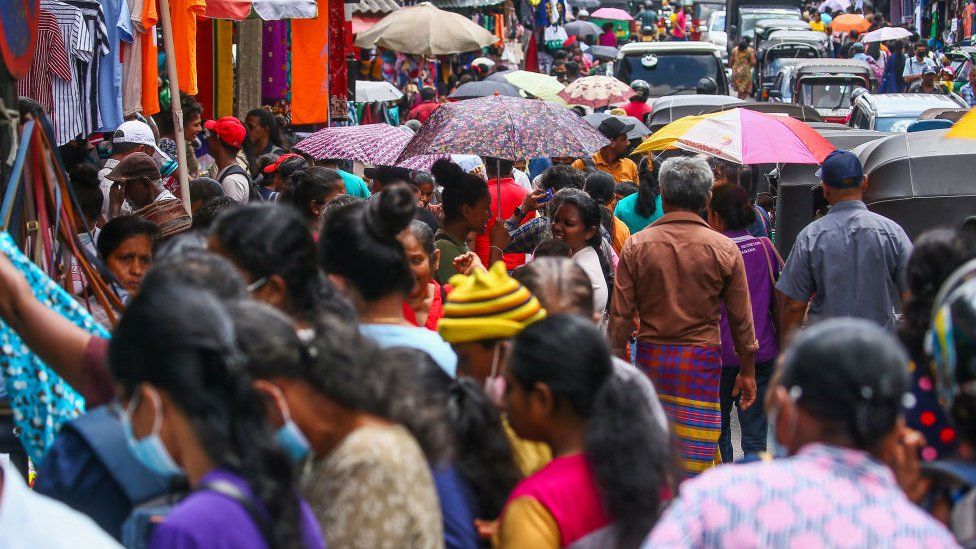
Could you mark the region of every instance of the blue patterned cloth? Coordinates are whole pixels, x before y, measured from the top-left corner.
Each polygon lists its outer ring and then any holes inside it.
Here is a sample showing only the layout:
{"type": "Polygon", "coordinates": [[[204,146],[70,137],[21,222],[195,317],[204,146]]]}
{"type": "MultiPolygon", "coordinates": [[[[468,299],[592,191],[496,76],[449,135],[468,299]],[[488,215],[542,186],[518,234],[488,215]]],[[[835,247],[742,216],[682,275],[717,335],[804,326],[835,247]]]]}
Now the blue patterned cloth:
{"type": "MultiPolygon", "coordinates": [[[[13,329],[0,320],[0,367],[16,425],[20,430],[20,439],[30,458],[35,461],[41,461],[63,425],[81,415],[85,409],[84,398],[38,358],[24,343],[13,329]]],[[[86,309],[59,286],[19,250],[9,234],[4,231],[0,236],[0,253],[8,257],[15,267],[25,275],[35,297],[44,305],[54,310],[78,326],[99,337],[108,338],[110,333],[94,321],[86,309]]]]}

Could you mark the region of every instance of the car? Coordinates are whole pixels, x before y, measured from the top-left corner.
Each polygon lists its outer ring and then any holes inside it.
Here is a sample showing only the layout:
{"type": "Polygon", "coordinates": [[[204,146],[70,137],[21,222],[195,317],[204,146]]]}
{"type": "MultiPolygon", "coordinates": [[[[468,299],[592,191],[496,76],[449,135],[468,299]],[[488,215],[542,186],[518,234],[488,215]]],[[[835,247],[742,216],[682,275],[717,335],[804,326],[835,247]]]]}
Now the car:
{"type": "Polygon", "coordinates": [[[700,79],[711,78],[716,82],[716,95],[729,95],[729,85],[719,47],[707,42],[667,41],[669,42],[637,42],[629,43],[621,47],[615,67],[615,77],[627,84],[638,79],[648,82],[652,98],[681,94],[695,94],[700,79]]]}
{"type": "Polygon", "coordinates": [[[702,39],[720,48],[723,58],[727,58],[728,54],[727,42],[728,36],[725,31],[726,19],[726,12],[724,11],[715,11],[710,14],[707,24],[706,29],[702,34],[702,39]]]}
{"type": "Polygon", "coordinates": [[[922,94],[918,93],[874,94],[866,91],[856,90],[853,95],[854,99],[852,112],[848,124],[854,128],[891,132],[907,132],[909,126],[919,118],[922,113],[929,109],[941,107],[950,108],[967,108],[965,101],[955,94],[922,94]]]}

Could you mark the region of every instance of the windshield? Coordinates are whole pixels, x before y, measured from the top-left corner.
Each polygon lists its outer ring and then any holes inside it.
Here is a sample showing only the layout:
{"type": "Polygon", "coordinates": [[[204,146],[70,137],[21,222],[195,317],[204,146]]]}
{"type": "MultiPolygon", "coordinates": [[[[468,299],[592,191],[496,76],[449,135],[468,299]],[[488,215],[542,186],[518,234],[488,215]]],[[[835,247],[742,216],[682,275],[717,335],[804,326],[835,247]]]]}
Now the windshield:
{"type": "Polygon", "coordinates": [[[799,12],[792,13],[779,10],[775,11],[767,10],[754,10],[742,9],[740,13],[741,25],[740,36],[747,36],[751,38],[755,38],[755,27],[757,22],[764,19],[787,18],[794,16],[798,18],[799,12]]]}
{"type": "Polygon", "coordinates": [[[723,13],[716,16],[709,30],[712,31],[725,31],[726,18],[724,13],[723,13]]]}
{"type": "Polygon", "coordinates": [[[885,132],[907,132],[908,126],[918,119],[915,117],[880,117],[876,119],[875,130],[885,132]]]}
{"type": "Polygon", "coordinates": [[[725,4],[701,3],[697,3],[697,15],[696,19],[699,21],[707,21],[710,15],[717,10],[725,10],[725,4]]]}
{"type": "Polygon", "coordinates": [[[964,82],[968,79],[968,75],[972,67],[972,63],[967,60],[953,60],[950,65],[953,70],[955,75],[954,80],[960,82],[964,82]]]}
{"type": "Polygon", "coordinates": [[[782,60],[789,59],[807,59],[818,58],[819,54],[815,49],[804,46],[779,48],[779,47],[768,50],[765,57],[766,69],[763,73],[767,76],[774,76],[785,64],[782,60]]]}
{"type": "Polygon", "coordinates": [[[650,84],[650,97],[658,97],[685,92],[694,94],[699,80],[708,76],[721,85],[722,79],[719,73],[724,70],[719,61],[714,55],[705,53],[697,54],[688,54],[668,54],[628,55],[620,61],[617,76],[624,82],[631,82],[637,79],[645,80],[650,84]],[[651,62],[643,62],[646,57],[651,62]],[[652,67],[645,66],[652,63],[652,67]]]}
{"type": "Polygon", "coordinates": [[[852,108],[851,95],[856,86],[850,81],[812,81],[800,82],[798,102],[819,109],[827,109],[831,110],[852,108]]]}

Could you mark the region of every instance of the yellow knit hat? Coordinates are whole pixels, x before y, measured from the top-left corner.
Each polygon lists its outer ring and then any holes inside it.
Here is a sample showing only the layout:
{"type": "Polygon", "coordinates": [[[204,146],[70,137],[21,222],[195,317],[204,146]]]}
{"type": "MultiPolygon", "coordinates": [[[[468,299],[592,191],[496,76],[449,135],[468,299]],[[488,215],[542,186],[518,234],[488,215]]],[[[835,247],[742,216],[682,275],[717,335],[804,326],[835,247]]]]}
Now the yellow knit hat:
{"type": "Polygon", "coordinates": [[[499,261],[494,264],[488,272],[478,271],[469,276],[456,275],[449,280],[454,289],[448,295],[437,330],[447,343],[460,343],[511,338],[528,326],[545,318],[546,313],[537,299],[528,289],[507,274],[504,262],[499,261]]]}

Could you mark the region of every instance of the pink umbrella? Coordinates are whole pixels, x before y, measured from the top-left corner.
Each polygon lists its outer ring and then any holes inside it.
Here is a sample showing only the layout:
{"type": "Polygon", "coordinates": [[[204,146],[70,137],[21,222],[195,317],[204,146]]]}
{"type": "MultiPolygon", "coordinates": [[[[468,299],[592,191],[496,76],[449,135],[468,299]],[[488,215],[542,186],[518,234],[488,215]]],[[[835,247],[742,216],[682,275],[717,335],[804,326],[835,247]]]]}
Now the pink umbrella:
{"type": "Polygon", "coordinates": [[[593,12],[590,17],[594,19],[618,20],[625,21],[632,21],[634,18],[629,13],[622,9],[616,8],[603,7],[593,12]]]}
{"type": "Polygon", "coordinates": [[[635,93],[631,87],[616,78],[609,76],[596,75],[579,78],[557,94],[569,105],[583,105],[596,109],[616,103],[627,102],[635,93]]]}
{"type": "Polygon", "coordinates": [[[358,126],[341,126],[324,128],[296,144],[294,148],[311,156],[316,160],[329,159],[355,160],[366,164],[396,166],[420,170],[429,170],[434,161],[441,157],[436,155],[413,157],[399,163],[396,161],[413,135],[387,123],[377,123],[358,126]]]}
{"type": "Polygon", "coordinates": [[[790,117],[766,114],[740,108],[736,108],[720,114],[703,118],[682,134],[675,143],[677,147],[694,152],[699,152],[743,165],[783,163],[819,164],[835,147],[809,125],[790,117]]]}

